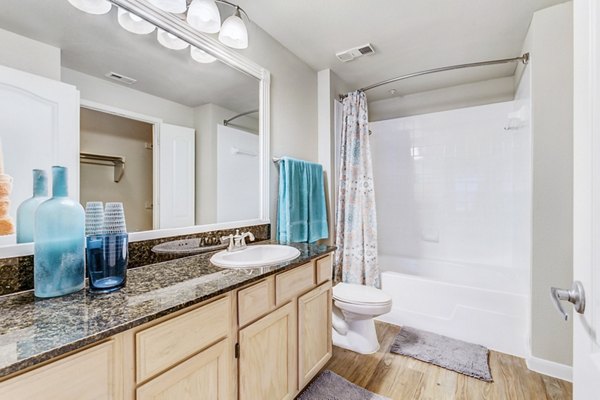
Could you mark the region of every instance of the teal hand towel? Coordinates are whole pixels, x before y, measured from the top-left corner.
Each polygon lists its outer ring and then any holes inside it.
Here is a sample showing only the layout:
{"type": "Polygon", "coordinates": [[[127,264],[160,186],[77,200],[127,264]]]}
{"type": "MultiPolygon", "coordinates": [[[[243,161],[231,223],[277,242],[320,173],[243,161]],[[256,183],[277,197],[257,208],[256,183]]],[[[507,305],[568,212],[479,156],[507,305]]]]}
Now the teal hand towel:
{"type": "Polygon", "coordinates": [[[303,242],[313,242],[328,237],[328,227],[323,178],[323,169],[321,165],[291,158],[285,157],[280,160],[280,164],[278,213],[277,240],[284,243],[303,242]]]}

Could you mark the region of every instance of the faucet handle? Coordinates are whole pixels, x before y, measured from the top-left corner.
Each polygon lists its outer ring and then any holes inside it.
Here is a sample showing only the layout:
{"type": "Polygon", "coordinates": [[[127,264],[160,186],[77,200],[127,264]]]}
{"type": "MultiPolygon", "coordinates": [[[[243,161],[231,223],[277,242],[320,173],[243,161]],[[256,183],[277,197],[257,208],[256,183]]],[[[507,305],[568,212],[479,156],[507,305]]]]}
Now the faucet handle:
{"type": "Polygon", "coordinates": [[[233,250],[235,245],[234,246],[235,239],[234,241],[234,236],[235,235],[231,234],[227,236],[224,236],[220,238],[221,244],[228,244],[228,251],[232,251],[233,250]]]}
{"type": "Polygon", "coordinates": [[[230,242],[232,239],[233,241],[234,236],[233,234],[229,234],[231,235],[223,236],[220,239],[220,240],[222,244],[224,244],[230,242]]]}
{"type": "Polygon", "coordinates": [[[246,246],[246,241],[244,240],[248,237],[250,241],[254,241],[255,240],[255,236],[251,232],[247,231],[249,232],[245,232],[240,235],[240,245],[244,247],[246,246]]]}

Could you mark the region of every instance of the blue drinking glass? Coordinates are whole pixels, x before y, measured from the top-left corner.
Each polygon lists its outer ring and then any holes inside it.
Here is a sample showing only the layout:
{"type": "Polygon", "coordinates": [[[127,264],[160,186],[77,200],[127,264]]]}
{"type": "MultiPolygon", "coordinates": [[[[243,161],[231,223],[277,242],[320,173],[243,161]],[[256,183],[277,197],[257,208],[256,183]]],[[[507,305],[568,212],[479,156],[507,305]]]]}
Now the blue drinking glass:
{"type": "Polygon", "coordinates": [[[128,262],[128,233],[110,234],[98,236],[88,236],[87,241],[87,260],[90,291],[97,293],[105,293],[114,291],[124,286],[126,281],[126,274],[128,262]]]}

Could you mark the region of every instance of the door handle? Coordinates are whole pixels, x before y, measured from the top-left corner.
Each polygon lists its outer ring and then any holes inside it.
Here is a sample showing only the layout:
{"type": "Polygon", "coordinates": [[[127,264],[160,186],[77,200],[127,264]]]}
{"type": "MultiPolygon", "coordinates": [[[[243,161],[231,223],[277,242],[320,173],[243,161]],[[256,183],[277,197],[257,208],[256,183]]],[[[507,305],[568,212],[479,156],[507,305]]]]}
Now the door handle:
{"type": "Polygon", "coordinates": [[[561,304],[561,301],[568,301],[574,305],[574,310],[578,313],[583,314],[585,310],[585,292],[582,283],[578,281],[575,281],[571,289],[562,289],[554,287],[551,287],[551,296],[554,304],[566,322],[568,319],[568,314],[564,310],[561,304]]]}

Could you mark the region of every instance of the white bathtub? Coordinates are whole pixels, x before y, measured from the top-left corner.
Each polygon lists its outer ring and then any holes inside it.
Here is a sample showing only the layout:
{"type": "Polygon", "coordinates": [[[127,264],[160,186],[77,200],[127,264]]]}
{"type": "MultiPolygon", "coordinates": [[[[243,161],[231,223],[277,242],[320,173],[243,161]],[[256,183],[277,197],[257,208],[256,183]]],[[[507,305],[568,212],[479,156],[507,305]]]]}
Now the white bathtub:
{"type": "Polygon", "coordinates": [[[382,272],[382,289],[393,297],[393,306],[391,312],[377,319],[401,326],[408,326],[483,345],[498,351],[522,357],[526,357],[528,345],[528,279],[514,269],[498,266],[468,265],[426,260],[418,260],[405,258],[380,256],[379,261],[382,272]]]}

